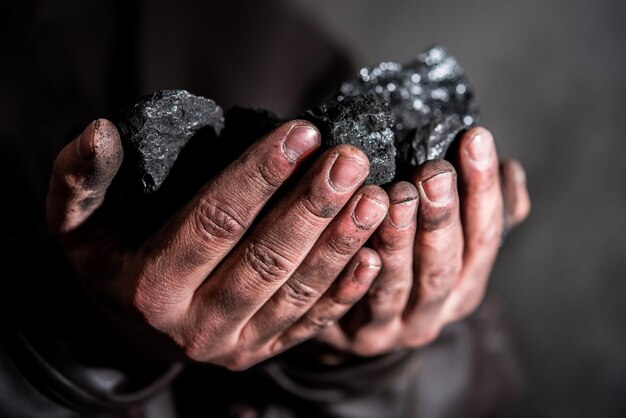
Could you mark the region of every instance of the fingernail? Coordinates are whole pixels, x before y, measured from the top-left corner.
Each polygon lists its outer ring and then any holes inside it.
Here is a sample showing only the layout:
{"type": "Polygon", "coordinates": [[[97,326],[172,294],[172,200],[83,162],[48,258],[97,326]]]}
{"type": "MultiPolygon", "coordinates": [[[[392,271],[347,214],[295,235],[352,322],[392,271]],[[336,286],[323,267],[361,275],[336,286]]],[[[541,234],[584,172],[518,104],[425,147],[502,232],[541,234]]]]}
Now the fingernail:
{"type": "Polygon", "coordinates": [[[389,217],[391,224],[397,229],[401,229],[405,228],[411,224],[416,218],[416,199],[409,201],[396,204],[390,206],[389,211],[389,217]]]}
{"type": "Polygon", "coordinates": [[[285,153],[291,160],[296,161],[301,157],[318,147],[320,142],[319,132],[314,127],[302,125],[294,128],[289,132],[283,144],[283,148],[285,153]]]}
{"type": "Polygon", "coordinates": [[[354,221],[359,228],[368,229],[375,225],[387,212],[387,207],[379,202],[377,202],[363,195],[358,202],[353,212],[354,221]]]}
{"type": "Polygon", "coordinates": [[[360,183],[360,181],[364,176],[367,168],[354,158],[339,155],[330,170],[329,175],[329,179],[332,186],[339,191],[345,191],[350,190],[360,183]]]}
{"type": "Polygon", "coordinates": [[[94,144],[95,136],[97,132],[100,122],[98,119],[87,126],[80,136],[78,142],[78,153],[82,159],[87,161],[92,159],[95,154],[94,144]]]}
{"type": "Polygon", "coordinates": [[[362,283],[370,281],[375,277],[381,269],[381,265],[375,265],[360,263],[358,263],[355,269],[353,274],[354,278],[357,283],[362,283]]]}
{"type": "Polygon", "coordinates": [[[430,202],[437,203],[445,203],[451,196],[453,189],[453,176],[451,172],[441,172],[421,182],[421,187],[426,197],[430,202]]]}
{"type": "Polygon", "coordinates": [[[466,153],[469,158],[474,164],[481,165],[491,161],[493,157],[493,137],[487,132],[482,130],[482,132],[474,136],[466,147],[466,153]]]}

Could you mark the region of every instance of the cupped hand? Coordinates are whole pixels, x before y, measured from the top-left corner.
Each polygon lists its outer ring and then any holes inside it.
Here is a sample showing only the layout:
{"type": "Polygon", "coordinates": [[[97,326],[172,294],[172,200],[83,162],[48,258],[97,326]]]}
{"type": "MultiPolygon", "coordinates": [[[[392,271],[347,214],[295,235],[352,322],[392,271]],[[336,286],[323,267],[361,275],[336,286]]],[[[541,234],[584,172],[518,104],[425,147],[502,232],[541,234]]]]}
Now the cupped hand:
{"type": "Polygon", "coordinates": [[[123,159],[123,152],[118,132],[111,122],[101,119],[89,125],[81,135],[63,149],[55,162],[49,190],[47,213],[49,225],[61,244],[80,281],[97,303],[120,320],[140,327],[138,338],[154,333],[188,358],[236,369],[246,368],[317,334],[334,323],[366,293],[382,264],[376,252],[362,247],[386,216],[388,205],[387,193],[375,186],[359,187],[368,175],[369,165],[366,155],[352,146],[338,146],[323,153],[284,196],[258,216],[269,200],[294,171],[320,144],[319,132],[305,121],[294,121],[284,124],[258,141],[241,157],[211,181],[183,208],[156,233],[138,245],[130,245],[121,234],[108,227],[115,219],[104,220],[100,208],[123,159]]]}
{"type": "Polygon", "coordinates": [[[426,345],[433,341],[445,325],[463,318],[475,310],[482,300],[500,244],[503,229],[513,227],[525,219],[531,208],[522,167],[515,161],[504,162],[500,169],[492,135],[484,128],[474,128],[464,134],[460,140],[457,157],[458,173],[450,163],[442,160],[428,162],[417,168],[412,182],[400,182],[392,185],[388,191],[390,203],[388,215],[372,238],[372,247],[381,256],[382,266],[380,273],[366,296],[335,326],[329,328],[317,339],[343,351],[365,356],[381,354],[399,348],[414,348],[426,345]]]}

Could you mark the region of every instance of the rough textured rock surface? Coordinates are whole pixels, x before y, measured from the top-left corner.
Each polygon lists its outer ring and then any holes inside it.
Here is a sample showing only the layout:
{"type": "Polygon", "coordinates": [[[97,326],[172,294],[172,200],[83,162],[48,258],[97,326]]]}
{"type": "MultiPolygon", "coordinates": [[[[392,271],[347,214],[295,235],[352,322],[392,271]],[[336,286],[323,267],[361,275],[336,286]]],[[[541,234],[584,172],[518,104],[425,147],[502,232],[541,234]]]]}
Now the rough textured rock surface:
{"type": "Polygon", "coordinates": [[[383,62],[371,67],[365,67],[360,70],[357,78],[342,85],[337,95],[339,101],[349,97],[366,93],[375,93],[381,95],[391,106],[394,121],[393,130],[396,137],[398,165],[416,166],[428,160],[443,158],[449,146],[459,132],[476,124],[478,113],[472,88],[455,58],[450,55],[441,46],[435,46],[418,55],[417,60],[404,64],[393,62],[383,62]]]}
{"type": "Polygon", "coordinates": [[[341,144],[351,144],[363,150],[370,160],[370,173],[365,183],[384,184],[393,180],[396,170],[395,164],[396,150],[394,144],[394,134],[391,128],[394,122],[389,105],[384,98],[376,94],[370,93],[365,95],[359,94],[343,98],[342,101],[330,101],[306,113],[305,118],[314,123],[321,130],[323,145],[326,148],[341,144]]]}
{"type": "Polygon", "coordinates": [[[120,175],[124,180],[124,189],[130,194],[149,194],[159,189],[167,177],[182,149],[193,136],[207,126],[214,131],[215,135],[219,135],[224,125],[222,110],[211,99],[195,96],[184,90],[167,90],[154,93],[141,99],[134,105],[117,113],[113,119],[120,133],[125,155],[120,175]]]}
{"type": "MultiPolygon", "coordinates": [[[[362,149],[370,159],[370,174],[366,182],[380,185],[403,178],[416,166],[428,160],[442,158],[459,132],[476,124],[478,114],[472,89],[458,62],[441,47],[435,46],[418,55],[417,59],[406,64],[383,62],[375,66],[362,68],[356,78],[343,84],[334,98],[314,109],[307,111],[303,117],[316,124],[322,133],[323,146],[327,148],[339,144],[351,144],[362,149]]],[[[165,188],[175,189],[170,194],[179,193],[179,188],[190,188],[216,174],[255,141],[279,124],[280,120],[268,110],[235,108],[228,111],[225,120],[219,106],[209,99],[194,96],[183,90],[170,90],[155,93],[142,99],[132,107],[121,112],[114,120],[120,131],[124,145],[125,157],[121,175],[126,193],[130,195],[149,195],[158,190],[170,175],[165,188]],[[174,168],[180,153],[182,158],[174,168]]]]}

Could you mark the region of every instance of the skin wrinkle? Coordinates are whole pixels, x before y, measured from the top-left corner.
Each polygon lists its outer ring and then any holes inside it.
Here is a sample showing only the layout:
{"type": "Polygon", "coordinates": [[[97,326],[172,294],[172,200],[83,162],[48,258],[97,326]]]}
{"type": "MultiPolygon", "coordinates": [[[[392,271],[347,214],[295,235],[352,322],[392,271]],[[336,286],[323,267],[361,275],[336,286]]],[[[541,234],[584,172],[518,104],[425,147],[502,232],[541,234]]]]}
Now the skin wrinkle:
{"type": "Polygon", "coordinates": [[[420,214],[424,215],[418,222],[418,229],[428,232],[431,232],[439,230],[446,226],[450,225],[453,218],[456,214],[454,210],[450,208],[446,208],[445,211],[440,212],[428,210],[422,207],[422,211],[421,209],[420,214]]]}
{"type": "Polygon", "coordinates": [[[302,217],[312,223],[324,222],[329,219],[334,218],[339,212],[342,209],[343,205],[335,203],[336,196],[332,195],[326,191],[322,191],[319,195],[315,195],[321,191],[318,190],[312,192],[308,190],[294,202],[294,206],[297,205],[296,210],[303,208],[302,213],[303,211],[302,217]],[[320,201],[323,203],[314,203],[320,201]]]}
{"type": "Polygon", "coordinates": [[[270,248],[269,246],[259,242],[252,241],[247,244],[244,254],[244,258],[247,262],[248,272],[270,285],[274,285],[283,279],[291,270],[292,263],[278,252],[270,248]]]}

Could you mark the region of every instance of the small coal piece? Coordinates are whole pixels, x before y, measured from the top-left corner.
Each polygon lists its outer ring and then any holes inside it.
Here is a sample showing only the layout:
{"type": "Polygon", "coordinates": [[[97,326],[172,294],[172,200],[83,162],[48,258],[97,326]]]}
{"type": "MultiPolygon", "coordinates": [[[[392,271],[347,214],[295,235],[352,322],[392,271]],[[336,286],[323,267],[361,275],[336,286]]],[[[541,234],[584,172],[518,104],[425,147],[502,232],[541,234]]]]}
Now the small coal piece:
{"type": "Polygon", "coordinates": [[[456,59],[440,46],[435,46],[418,55],[417,60],[404,64],[393,62],[382,62],[375,66],[362,68],[357,78],[342,85],[336,96],[337,101],[341,101],[353,96],[365,93],[375,93],[381,95],[391,106],[394,121],[393,125],[398,153],[399,175],[428,160],[443,158],[448,148],[458,133],[476,124],[478,116],[473,90],[456,59]]]}
{"type": "Polygon", "coordinates": [[[325,149],[340,144],[350,144],[362,149],[370,160],[370,174],[364,183],[381,185],[394,180],[396,169],[395,161],[396,151],[394,144],[394,134],[391,128],[393,124],[393,119],[389,105],[384,98],[376,94],[359,94],[346,97],[339,101],[332,100],[312,110],[307,111],[304,118],[315,124],[320,130],[322,137],[322,144],[325,149]]]}
{"type": "Polygon", "coordinates": [[[156,92],[139,100],[136,104],[119,112],[114,116],[113,121],[119,130],[125,154],[117,183],[123,185],[124,194],[137,196],[151,194],[158,190],[168,175],[182,149],[197,132],[206,127],[212,127],[215,136],[219,135],[224,125],[222,109],[213,101],[203,97],[195,96],[184,90],[165,90],[156,92]]]}

